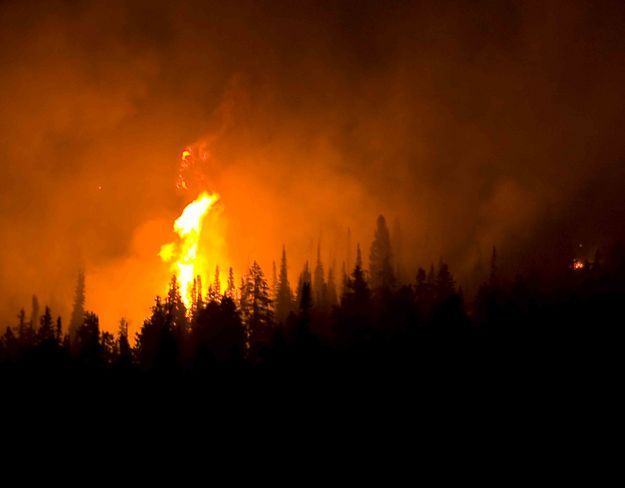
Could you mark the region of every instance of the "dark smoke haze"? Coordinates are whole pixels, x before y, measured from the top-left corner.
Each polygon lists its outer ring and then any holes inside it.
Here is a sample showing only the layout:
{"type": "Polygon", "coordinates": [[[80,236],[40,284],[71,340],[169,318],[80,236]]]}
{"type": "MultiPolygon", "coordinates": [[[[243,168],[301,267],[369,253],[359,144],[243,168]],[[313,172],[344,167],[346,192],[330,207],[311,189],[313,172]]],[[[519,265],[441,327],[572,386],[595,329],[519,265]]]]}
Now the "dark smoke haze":
{"type": "Polygon", "coordinates": [[[496,245],[509,274],[526,266],[566,262],[574,252],[585,253],[622,236],[624,227],[625,13],[623,2],[162,2],[0,2],[0,319],[11,324],[20,307],[29,308],[32,293],[67,318],[78,268],[87,270],[87,305],[101,315],[103,328],[112,330],[121,314],[130,317],[134,329],[148,311],[153,296],[166,286],[168,271],[156,254],[169,239],[172,221],[200,190],[182,193],[175,188],[180,153],[185,146],[204,143],[211,154],[202,172],[222,199],[229,263],[239,272],[257,258],[268,274],[284,243],[289,254],[292,284],[305,259],[314,260],[319,238],[326,267],[334,261],[338,272],[346,256],[346,231],[351,226],[353,244],[361,242],[366,259],[377,215],[383,212],[393,229],[399,221],[402,242],[397,242],[406,278],[412,280],[417,266],[445,259],[465,287],[496,245]]]}

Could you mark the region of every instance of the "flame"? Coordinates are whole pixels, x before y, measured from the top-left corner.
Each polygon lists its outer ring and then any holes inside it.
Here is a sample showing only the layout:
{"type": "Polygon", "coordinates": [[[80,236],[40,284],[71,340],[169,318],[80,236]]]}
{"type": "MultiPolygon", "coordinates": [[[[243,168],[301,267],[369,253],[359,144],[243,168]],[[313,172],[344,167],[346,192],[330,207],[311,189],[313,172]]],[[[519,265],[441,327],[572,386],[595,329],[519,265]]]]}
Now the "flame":
{"type": "Polygon", "coordinates": [[[178,189],[183,190],[187,190],[188,188],[186,180],[184,176],[185,172],[189,167],[191,163],[191,155],[192,157],[191,148],[186,147],[182,152],[180,159],[180,166],[176,185],[178,189]]]}
{"type": "Polygon", "coordinates": [[[179,159],[179,166],[176,184],[177,190],[187,191],[191,189],[202,189],[209,188],[213,182],[207,180],[206,175],[214,169],[210,167],[211,153],[207,142],[202,141],[186,147],[181,151],[179,159]]]}
{"type": "Polygon", "coordinates": [[[572,265],[572,269],[575,270],[580,270],[584,269],[585,265],[583,261],[578,259],[574,259],[572,265]]]}
{"type": "Polygon", "coordinates": [[[166,244],[162,246],[159,255],[163,261],[171,263],[171,271],[176,275],[180,288],[181,297],[187,308],[191,309],[191,289],[195,276],[200,274],[198,249],[204,220],[219,199],[219,194],[202,192],[195,201],[186,206],[182,213],[174,223],[174,230],[181,241],[166,244]]]}

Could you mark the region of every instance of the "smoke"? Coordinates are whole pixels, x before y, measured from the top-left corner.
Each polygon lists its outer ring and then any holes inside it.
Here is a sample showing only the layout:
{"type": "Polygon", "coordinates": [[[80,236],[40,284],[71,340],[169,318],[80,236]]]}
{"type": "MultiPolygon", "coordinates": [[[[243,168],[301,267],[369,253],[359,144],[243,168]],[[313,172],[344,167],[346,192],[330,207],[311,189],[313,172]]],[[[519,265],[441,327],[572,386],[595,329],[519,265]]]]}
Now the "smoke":
{"type": "Polygon", "coordinates": [[[240,273],[256,258],[267,272],[286,243],[292,280],[305,260],[314,260],[319,239],[326,267],[347,260],[347,227],[367,255],[378,213],[401,224],[405,275],[443,257],[464,283],[495,244],[509,273],[583,242],[589,249],[622,235],[622,146],[625,22],[622,2],[476,2],[394,3],[374,2],[174,2],[66,2],[5,2],[0,5],[0,247],[0,316],[8,324],[33,293],[67,317],[78,268],[87,270],[87,305],[101,315],[103,326],[112,330],[121,314],[129,317],[135,330],[156,293],[162,293],[169,272],[157,256],[160,245],[171,240],[171,224],[183,207],[198,195],[175,189],[180,153],[184,147],[203,147],[208,155],[201,168],[203,189],[220,193],[229,262],[240,273]]]}

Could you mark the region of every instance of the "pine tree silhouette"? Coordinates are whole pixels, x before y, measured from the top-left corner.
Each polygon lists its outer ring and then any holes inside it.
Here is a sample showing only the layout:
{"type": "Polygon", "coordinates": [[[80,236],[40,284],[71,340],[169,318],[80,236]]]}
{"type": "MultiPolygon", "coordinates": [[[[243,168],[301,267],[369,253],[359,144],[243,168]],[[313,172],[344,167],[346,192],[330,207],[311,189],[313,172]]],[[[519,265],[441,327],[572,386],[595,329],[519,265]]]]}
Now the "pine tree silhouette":
{"type": "Polygon", "coordinates": [[[292,294],[288,278],[288,271],[286,251],[284,246],[283,246],[278,283],[278,287],[276,301],[276,319],[278,323],[285,323],[292,309],[292,294]]]}
{"type": "Polygon", "coordinates": [[[83,322],[76,332],[75,344],[75,348],[78,362],[84,367],[89,369],[101,367],[104,361],[103,354],[103,349],[100,342],[100,338],[99,319],[95,313],[89,312],[85,312],[83,322]]]}
{"type": "Polygon", "coordinates": [[[451,294],[455,293],[455,282],[452,275],[449,271],[447,264],[441,260],[439,266],[436,278],[435,287],[435,292],[437,300],[443,300],[450,296],[451,294]]]}
{"type": "Polygon", "coordinates": [[[347,293],[343,298],[351,302],[353,306],[358,307],[361,305],[365,305],[370,299],[370,290],[366,280],[364,271],[362,267],[362,258],[359,244],[357,247],[357,253],[356,264],[352,275],[347,284],[347,293]]]}
{"type": "Polygon", "coordinates": [[[174,328],[172,321],[173,316],[168,310],[169,307],[163,304],[160,297],[157,296],[152,311],[151,317],[145,321],[141,329],[136,335],[135,353],[140,366],[144,369],[159,372],[166,372],[175,370],[178,364],[178,345],[174,328]]]}
{"type": "Polygon", "coordinates": [[[312,280],[310,271],[309,270],[309,265],[308,261],[306,261],[303,269],[299,276],[296,297],[296,303],[300,303],[303,290],[303,287],[306,283],[310,285],[312,280]]]}
{"type": "Polygon", "coordinates": [[[50,341],[56,341],[56,333],[50,308],[49,307],[45,307],[44,315],[41,317],[39,330],[38,328],[37,333],[37,338],[39,342],[50,341]]]}
{"type": "Polygon", "coordinates": [[[31,314],[30,323],[30,327],[34,332],[39,326],[39,319],[40,321],[39,314],[40,308],[38,299],[36,295],[32,295],[32,300],[31,314]]]}
{"type": "Polygon", "coordinates": [[[338,301],[336,286],[334,275],[334,267],[331,267],[328,272],[327,291],[327,304],[329,308],[333,307],[337,305],[338,301]]]}
{"type": "Polygon", "coordinates": [[[317,252],[317,260],[313,275],[312,289],[314,297],[313,301],[318,310],[325,310],[327,306],[327,286],[324,279],[324,271],[321,259],[321,254],[320,243],[318,243],[317,252]]]}
{"type": "Polygon", "coordinates": [[[251,358],[258,358],[261,353],[262,349],[266,347],[270,340],[271,336],[273,320],[272,303],[269,286],[265,278],[262,270],[255,260],[243,280],[241,289],[240,310],[246,334],[247,346],[251,358]]]}
{"type": "Polygon", "coordinates": [[[212,285],[210,287],[209,297],[209,301],[218,302],[221,300],[221,290],[220,275],[219,266],[216,266],[214,278],[212,285]]]}
{"type": "Polygon", "coordinates": [[[85,317],[85,293],[86,295],[85,286],[85,276],[83,271],[81,270],[78,274],[74,297],[73,309],[72,310],[69,328],[70,341],[75,341],[78,330],[82,325],[85,317]]]}
{"type": "Polygon", "coordinates": [[[369,340],[371,312],[370,307],[370,299],[371,293],[362,268],[362,259],[360,247],[358,244],[356,256],[356,264],[351,276],[347,281],[345,293],[342,295],[340,308],[336,312],[336,335],[338,343],[341,347],[357,347],[369,340]]]}
{"type": "Polygon", "coordinates": [[[117,344],[118,354],[115,366],[121,369],[129,369],[132,365],[132,352],[128,337],[128,329],[129,325],[127,320],[125,318],[121,318],[119,323],[118,336],[118,346],[117,344]]]}
{"type": "Polygon", "coordinates": [[[392,255],[390,237],[384,216],[380,215],[377,220],[375,235],[370,250],[370,263],[369,268],[371,285],[374,290],[391,290],[395,284],[395,276],[392,261],[392,255]]]}

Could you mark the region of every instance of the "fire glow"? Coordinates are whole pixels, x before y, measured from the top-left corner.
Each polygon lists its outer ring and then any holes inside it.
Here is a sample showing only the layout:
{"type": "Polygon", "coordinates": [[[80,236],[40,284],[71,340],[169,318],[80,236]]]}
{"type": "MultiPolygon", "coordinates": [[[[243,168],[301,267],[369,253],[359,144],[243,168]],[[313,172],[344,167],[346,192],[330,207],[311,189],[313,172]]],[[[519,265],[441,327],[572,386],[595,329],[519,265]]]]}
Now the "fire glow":
{"type": "Polygon", "coordinates": [[[159,255],[164,262],[171,263],[171,270],[177,278],[180,288],[181,297],[187,309],[191,309],[191,294],[194,278],[201,273],[199,247],[204,219],[220,198],[216,193],[203,192],[196,200],[186,206],[182,213],[174,223],[174,230],[179,238],[179,242],[174,242],[162,245],[159,255]]]}
{"type": "Polygon", "coordinates": [[[188,168],[191,163],[191,148],[185,148],[181,154],[180,163],[180,168],[178,178],[176,185],[179,190],[187,190],[187,184],[185,179],[184,174],[188,168]]]}

